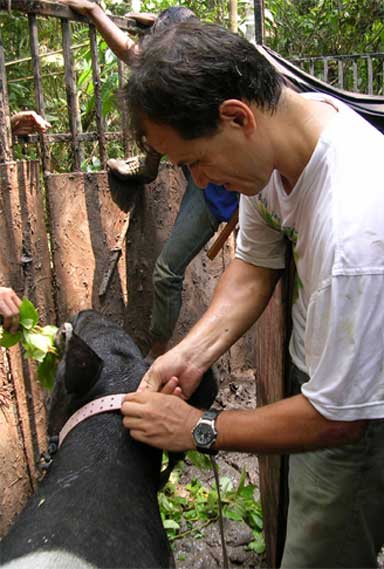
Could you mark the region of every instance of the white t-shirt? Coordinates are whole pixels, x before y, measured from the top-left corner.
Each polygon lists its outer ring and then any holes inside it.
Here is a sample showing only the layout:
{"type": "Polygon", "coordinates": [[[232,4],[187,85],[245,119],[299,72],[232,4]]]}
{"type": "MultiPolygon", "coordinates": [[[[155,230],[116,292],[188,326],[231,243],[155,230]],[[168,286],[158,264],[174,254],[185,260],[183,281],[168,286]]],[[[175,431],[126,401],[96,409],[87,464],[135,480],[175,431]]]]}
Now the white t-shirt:
{"type": "Polygon", "coordinates": [[[291,358],[297,367],[309,375],[310,379],[302,388],[302,392],[322,415],[332,420],[350,420],[384,418],[384,145],[384,136],[347,106],[333,98],[318,94],[302,95],[319,100],[330,100],[339,111],[324,130],[308,163],[290,194],[286,195],[279,173],[275,170],[265,188],[256,196],[249,197],[242,195],[240,202],[240,230],[237,243],[236,257],[254,265],[279,269],[285,266],[285,240],[287,236],[292,242],[297,272],[297,288],[292,310],[293,330],[290,345],[291,358]]]}

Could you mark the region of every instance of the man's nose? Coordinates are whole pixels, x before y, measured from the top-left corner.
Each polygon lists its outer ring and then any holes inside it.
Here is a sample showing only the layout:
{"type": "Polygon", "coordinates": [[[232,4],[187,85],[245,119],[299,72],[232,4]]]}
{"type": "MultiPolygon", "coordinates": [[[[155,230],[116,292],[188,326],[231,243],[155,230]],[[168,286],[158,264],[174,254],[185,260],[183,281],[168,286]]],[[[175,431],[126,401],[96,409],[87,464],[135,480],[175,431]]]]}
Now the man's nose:
{"type": "Polygon", "coordinates": [[[189,169],[193,179],[196,185],[201,188],[204,189],[206,188],[209,182],[209,180],[206,175],[202,172],[201,168],[197,165],[195,166],[189,166],[189,169]]]}

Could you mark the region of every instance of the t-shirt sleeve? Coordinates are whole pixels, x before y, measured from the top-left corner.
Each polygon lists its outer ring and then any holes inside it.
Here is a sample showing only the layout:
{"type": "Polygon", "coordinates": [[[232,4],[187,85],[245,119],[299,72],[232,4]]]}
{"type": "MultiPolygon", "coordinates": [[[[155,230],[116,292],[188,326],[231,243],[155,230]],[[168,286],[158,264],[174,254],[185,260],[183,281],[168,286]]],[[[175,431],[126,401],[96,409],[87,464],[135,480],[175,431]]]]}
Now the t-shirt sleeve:
{"type": "Polygon", "coordinates": [[[281,269],[285,267],[286,242],[283,235],[279,229],[273,226],[273,220],[268,221],[268,214],[262,215],[263,204],[259,200],[257,196],[248,197],[241,194],[239,209],[239,223],[240,227],[237,239],[235,257],[253,265],[275,269],[281,269]]]}
{"type": "Polygon", "coordinates": [[[384,417],[384,329],[383,325],[384,295],[384,274],[377,273],[346,276],[333,276],[327,284],[311,296],[304,339],[310,380],[302,386],[302,393],[322,415],[331,420],[341,420],[350,421],[362,419],[376,419],[384,417]]]}

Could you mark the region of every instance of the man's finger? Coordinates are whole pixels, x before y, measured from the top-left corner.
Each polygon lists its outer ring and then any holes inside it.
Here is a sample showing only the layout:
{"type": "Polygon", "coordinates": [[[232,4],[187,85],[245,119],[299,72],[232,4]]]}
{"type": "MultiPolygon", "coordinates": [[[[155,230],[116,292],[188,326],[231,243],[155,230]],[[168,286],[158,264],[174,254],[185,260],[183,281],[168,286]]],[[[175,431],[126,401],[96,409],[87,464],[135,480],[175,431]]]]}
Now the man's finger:
{"type": "Polygon", "coordinates": [[[131,431],[132,429],[137,431],[140,430],[140,419],[130,416],[124,416],[122,422],[123,422],[123,426],[131,431]]]}
{"type": "Polygon", "coordinates": [[[157,20],[157,16],[153,14],[149,13],[142,13],[130,12],[124,15],[128,18],[130,18],[136,20],[136,22],[141,24],[150,26],[151,25],[157,20]]]}
{"type": "Polygon", "coordinates": [[[183,392],[181,387],[179,386],[177,386],[172,394],[184,400],[185,402],[188,399],[183,392]]]}
{"type": "MultiPolygon", "coordinates": [[[[147,439],[143,431],[141,431],[137,429],[129,429],[129,432],[132,438],[139,442],[146,443],[148,443],[147,439]]],[[[124,424],[124,419],[123,422],[124,424]]]]}
{"type": "Polygon", "coordinates": [[[142,379],[140,384],[137,390],[138,392],[147,391],[154,391],[154,392],[158,391],[161,384],[160,379],[157,379],[155,374],[151,371],[152,369],[151,367],[147,372],[142,379]]]}
{"type": "Polygon", "coordinates": [[[174,376],[175,377],[171,377],[169,381],[163,386],[160,392],[164,394],[174,394],[175,391],[178,385],[178,378],[174,376]]]}
{"type": "Polygon", "coordinates": [[[126,395],[123,401],[121,407],[121,413],[128,416],[135,417],[139,418],[142,417],[143,412],[143,406],[142,402],[139,401],[134,399],[128,399],[126,395]]]}

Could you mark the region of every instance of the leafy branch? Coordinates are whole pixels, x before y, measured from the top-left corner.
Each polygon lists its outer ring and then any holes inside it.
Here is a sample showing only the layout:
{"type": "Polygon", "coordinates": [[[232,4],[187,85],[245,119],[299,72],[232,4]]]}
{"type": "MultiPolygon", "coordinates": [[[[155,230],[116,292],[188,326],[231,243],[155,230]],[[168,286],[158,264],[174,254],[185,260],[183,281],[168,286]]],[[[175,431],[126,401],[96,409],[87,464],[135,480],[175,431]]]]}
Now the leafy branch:
{"type": "MultiPolygon", "coordinates": [[[[174,470],[167,485],[158,496],[162,521],[171,542],[189,535],[200,538],[202,529],[211,523],[216,522],[218,518],[218,496],[216,488],[205,487],[198,478],[193,478],[190,483],[183,485],[179,483],[183,468],[183,464],[174,470]]],[[[252,529],[253,540],[248,544],[248,548],[260,554],[266,550],[262,532],[263,524],[261,505],[254,497],[255,485],[246,483],[247,472],[243,469],[237,487],[233,487],[232,481],[227,477],[220,477],[220,488],[224,517],[231,520],[244,522],[252,529]]],[[[209,458],[191,450],[187,455],[189,460],[200,470],[205,470],[210,467],[209,458]]]]}
{"type": "Polygon", "coordinates": [[[43,388],[50,390],[54,384],[55,371],[60,355],[54,343],[55,336],[58,329],[56,326],[48,325],[43,327],[38,324],[39,320],[39,315],[37,310],[32,303],[28,299],[24,298],[20,306],[19,330],[14,334],[12,334],[0,326],[0,347],[9,348],[20,343],[24,349],[26,359],[30,359],[38,363],[37,372],[39,380],[43,388]]]}

